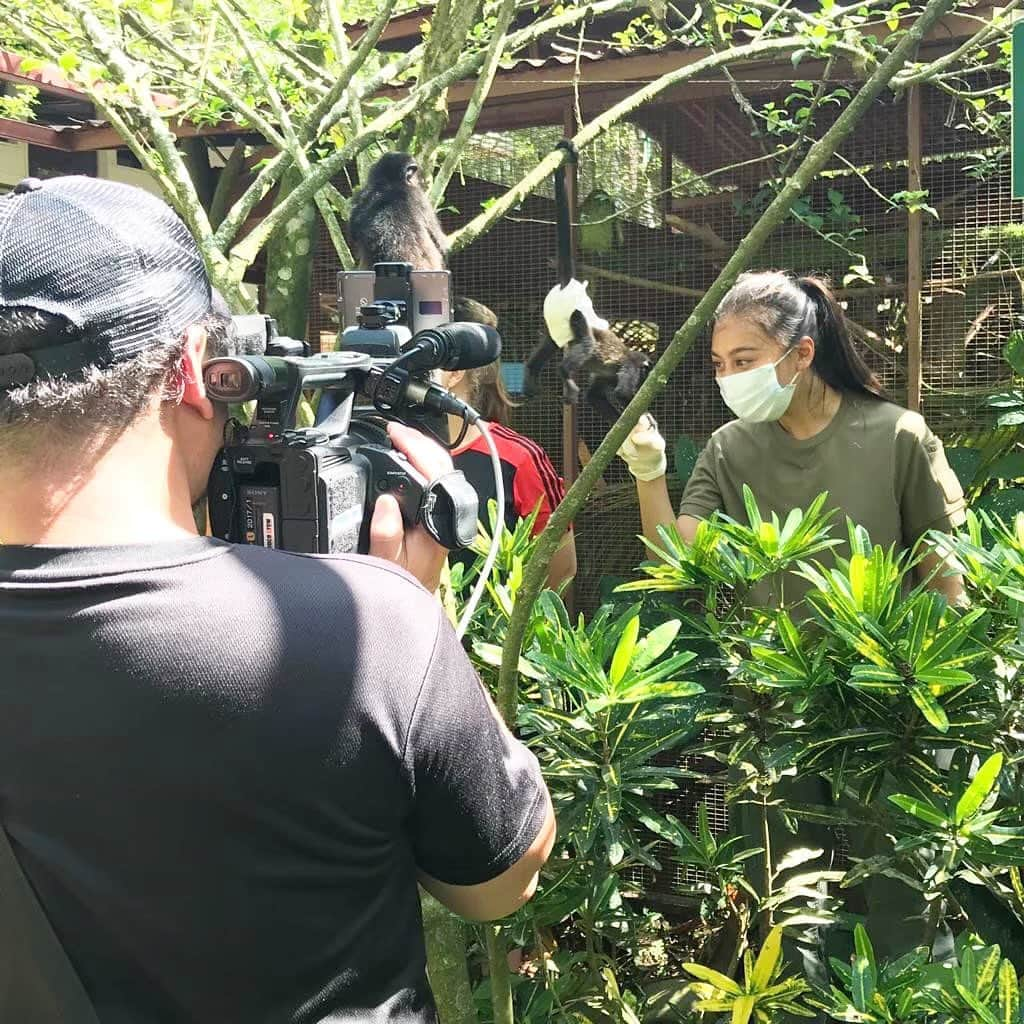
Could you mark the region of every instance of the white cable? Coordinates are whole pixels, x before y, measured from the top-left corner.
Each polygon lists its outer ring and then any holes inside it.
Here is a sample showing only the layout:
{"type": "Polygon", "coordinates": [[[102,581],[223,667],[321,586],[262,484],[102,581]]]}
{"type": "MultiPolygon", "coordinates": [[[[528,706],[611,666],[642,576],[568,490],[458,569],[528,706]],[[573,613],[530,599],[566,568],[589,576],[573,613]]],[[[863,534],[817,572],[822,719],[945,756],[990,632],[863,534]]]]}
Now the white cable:
{"type": "Polygon", "coordinates": [[[476,418],[470,420],[478,427],[489,449],[495,484],[496,506],[496,520],[489,550],[477,581],[456,630],[457,637],[461,640],[465,633],[482,597],[499,551],[502,531],[504,527],[504,506],[505,500],[503,479],[498,452],[486,422],[473,411],[476,418]]]}

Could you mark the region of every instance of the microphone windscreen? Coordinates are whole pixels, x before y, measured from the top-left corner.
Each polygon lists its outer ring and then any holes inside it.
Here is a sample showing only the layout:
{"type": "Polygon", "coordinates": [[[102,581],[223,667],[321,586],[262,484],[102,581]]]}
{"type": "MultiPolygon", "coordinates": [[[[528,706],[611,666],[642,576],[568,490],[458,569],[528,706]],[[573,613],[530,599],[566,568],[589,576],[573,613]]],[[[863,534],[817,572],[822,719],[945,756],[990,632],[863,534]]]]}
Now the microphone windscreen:
{"type": "Polygon", "coordinates": [[[447,325],[442,330],[451,331],[453,336],[452,359],[446,367],[448,369],[470,369],[488,365],[500,357],[502,344],[499,332],[492,327],[477,323],[464,322],[447,325]]]}

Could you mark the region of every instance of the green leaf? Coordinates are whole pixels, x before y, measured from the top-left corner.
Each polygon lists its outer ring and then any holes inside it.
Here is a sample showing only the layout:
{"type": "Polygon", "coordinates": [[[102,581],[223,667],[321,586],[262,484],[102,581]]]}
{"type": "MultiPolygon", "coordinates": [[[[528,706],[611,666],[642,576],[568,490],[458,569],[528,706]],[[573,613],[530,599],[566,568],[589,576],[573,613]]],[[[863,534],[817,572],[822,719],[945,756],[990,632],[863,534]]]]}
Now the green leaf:
{"type": "Polygon", "coordinates": [[[937,811],[933,805],[903,794],[895,794],[888,797],[890,801],[906,813],[937,828],[948,828],[948,823],[942,814],[937,811]]]}
{"type": "Polygon", "coordinates": [[[949,721],[945,711],[928,688],[920,683],[916,682],[909,687],[910,695],[915,704],[932,727],[943,734],[949,730],[949,721]]]}
{"type": "Polygon", "coordinates": [[[678,635],[681,625],[680,620],[671,620],[661,624],[652,630],[637,644],[631,666],[637,672],[642,671],[664,654],[678,635]]]}
{"type": "Polygon", "coordinates": [[[793,869],[801,865],[817,859],[822,856],[824,852],[822,848],[798,848],[788,851],[776,867],[776,875],[793,869]]]}
{"type": "Polygon", "coordinates": [[[741,995],[735,1001],[732,1009],[731,1024],[748,1024],[756,1002],[755,996],[749,995],[741,995]]]}
{"type": "Polygon", "coordinates": [[[622,680],[630,666],[636,648],[640,625],[639,617],[634,615],[627,624],[616,647],[611,666],[609,677],[612,687],[616,686],[622,680]]]}
{"type": "Polygon", "coordinates": [[[1007,454],[998,459],[986,470],[985,480],[1016,480],[1024,477],[1024,451],[1015,451],[1007,454]]]}
{"type": "Polygon", "coordinates": [[[745,482],[742,489],[743,498],[749,526],[756,536],[759,532],[763,521],[752,490],[745,482]]]}
{"type": "Polygon", "coordinates": [[[613,823],[618,819],[621,808],[621,802],[622,792],[618,766],[614,763],[603,766],[601,775],[604,786],[604,803],[602,811],[609,822],[613,823]]]}
{"type": "Polygon", "coordinates": [[[948,463],[955,473],[962,487],[966,490],[973,482],[983,460],[983,454],[980,449],[961,446],[950,446],[945,449],[948,463]]]}
{"type": "Polygon", "coordinates": [[[1018,1024],[1020,1017],[1020,998],[1018,981],[1015,969],[1010,960],[1004,960],[1000,967],[998,979],[998,987],[1001,1024],[1018,1024]]]}
{"type": "Polygon", "coordinates": [[[863,957],[858,955],[854,958],[852,976],[851,993],[855,1008],[862,1013],[867,1012],[875,993],[875,988],[873,974],[869,961],[863,957]]]}
{"type": "Polygon", "coordinates": [[[972,781],[957,802],[955,810],[955,823],[959,825],[972,816],[981,808],[993,790],[1003,765],[1003,753],[995,753],[980,766],[972,781]]]}
{"type": "Polygon", "coordinates": [[[1004,357],[1016,374],[1024,376],[1024,331],[1014,331],[1009,334],[1008,339],[1003,351],[1004,357]]]}
{"type": "Polygon", "coordinates": [[[730,995],[740,996],[742,992],[740,986],[736,981],[721,973],[703,965],[695,963],[686,963],[682,965],[684,970],[691,975],[712,985],[717,989],[730,995]]]}
{"type": "Polygon", "coordinates": [[[775,927],[768,935],[758,955],[749,985],[749,990],[755,993],[762,991],[767,988],[780,962],[782,954],[782,927],[775,927]]]}
{"type": "MultiPolygon", "coordinates": [[[[1024,488],[1012,487],[987,492],[974,503],[975,511],[986,512],[1003,520],[1008,523],[1012,522],[1018,513],[1024,512],[1024,488]]],[[[1024,412],[1021,412],[1019,420],[1015,421],[1017,425],[1024,424],[1024,412]]]]}

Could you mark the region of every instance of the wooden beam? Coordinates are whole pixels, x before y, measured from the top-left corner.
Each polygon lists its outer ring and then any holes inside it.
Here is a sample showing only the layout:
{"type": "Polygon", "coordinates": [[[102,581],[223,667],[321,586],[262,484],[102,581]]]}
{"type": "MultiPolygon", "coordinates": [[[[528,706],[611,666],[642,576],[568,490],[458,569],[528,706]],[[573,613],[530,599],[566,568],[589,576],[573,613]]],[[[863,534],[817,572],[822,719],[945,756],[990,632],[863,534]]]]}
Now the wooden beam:
{"type": "Polygon", "coordinates": [[[632,276],[618,272],[587,264],[580,264],[577,269],[579,274],[588,278],[592,277],[601,278],[632,287],[691,298],[701,298],[705,293],[706,289],[691,288],[632,276]]]}
{"type": "MultiPolygon", "coordinates": [[[[922,338],[922,307],[921,296],[923,275],[922,210],[908,211],[907,258],[907,294],[906,333],[908,360],[907,398],[908,408],[916,412],[920,412],[923,369],[922,338]]],[[[922,164],[922,119],[921,86],[913,86],[908,90],[907,107],[908,190],[912,192],[921,190],[922,164]]]]}
{"type": "Polygon", "coordinates": [[[69,138],[70,132],[61,132],[47,126],[0,117],[0,140],[38,146],[49,149],[64,151],[70,151],[69,138]]]}

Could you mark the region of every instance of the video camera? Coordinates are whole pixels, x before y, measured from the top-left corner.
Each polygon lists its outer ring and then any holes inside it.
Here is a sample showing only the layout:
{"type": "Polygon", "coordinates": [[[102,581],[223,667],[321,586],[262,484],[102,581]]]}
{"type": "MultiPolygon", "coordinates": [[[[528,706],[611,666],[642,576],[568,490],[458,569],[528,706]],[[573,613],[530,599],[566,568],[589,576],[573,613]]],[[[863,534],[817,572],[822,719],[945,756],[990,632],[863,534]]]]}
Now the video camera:
{"type": "Polygon", "coordinates": [[[212,534],[227,540],[308,553],[367,552],[369,545],[369,526],[376,499],[387,492],[396,497],[407,525],[422,524],[437,542],[450,549],[469,546],[477,534],[478,503],[476,493],[459,470],[429,482],[389,443],[385,421],[393,419],[441,437],[430,422],[445,424],[450,413],[463,419],[463,430],[478,418],[475,411],[429,379],[433,370],[484,366],[500,355],[500,337],[492,328],[473,323],[444,323],[420,328],[411,282],[415,273],[409,265],[383,264],[384,291],[395,290],[392,279],[409,284],[407,297],[382,298],[361,305],[352,328],[342,331],[340,351],[310,355],[304,342],[278,336],[272,319],[260,315],[235,318],[236,336],[246,354],[210,360],[204,365],[204,383],[211,400],[231,405],[256,401],[256,411],[248,427],[233,422],[232,435],[218,455],[209,479],[208,498],[212,534]],[[296,416],[303,390],[322,389],[315,426],[296,427],[296,416]]]}

